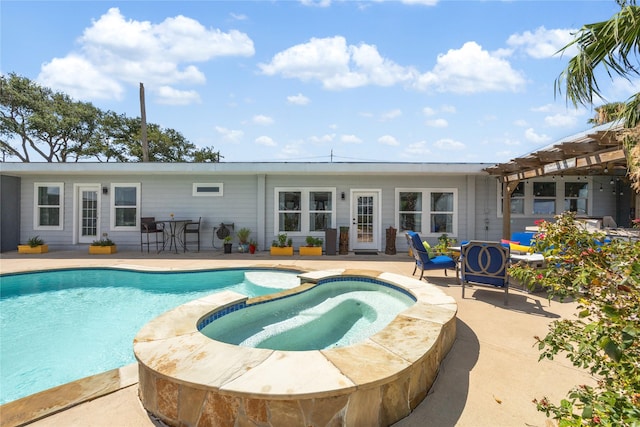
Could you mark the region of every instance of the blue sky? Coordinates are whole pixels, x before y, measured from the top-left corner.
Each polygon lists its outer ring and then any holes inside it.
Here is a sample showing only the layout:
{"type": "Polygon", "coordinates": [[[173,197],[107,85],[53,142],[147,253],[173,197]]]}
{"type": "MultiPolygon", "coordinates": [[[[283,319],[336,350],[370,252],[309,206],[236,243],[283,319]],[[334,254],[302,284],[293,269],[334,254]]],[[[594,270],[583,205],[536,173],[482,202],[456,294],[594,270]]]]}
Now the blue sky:
{"type": "MultiPolygon", "coordinates": [[[[335,161],[504,162],[589,127],[590,108],[567,106],[564,97],[554,94],[554,83],[569,59],[555,54],[583,24],[606,20],[619,9],[614,1],[452,1],[420,0],[392,1],[139,1],[117,2],[89,1],[2,1],[0,70],[4,74],[12,72],[96,106],[132,117],[140,116],[139,83],[145,84],[147,121],[176,130],[197,146],[213,146],[228,161],[335,161]]],[[[608,101],[623,101],[640,89],[640,82],[601,77],[601,88],[608,101]]]]}

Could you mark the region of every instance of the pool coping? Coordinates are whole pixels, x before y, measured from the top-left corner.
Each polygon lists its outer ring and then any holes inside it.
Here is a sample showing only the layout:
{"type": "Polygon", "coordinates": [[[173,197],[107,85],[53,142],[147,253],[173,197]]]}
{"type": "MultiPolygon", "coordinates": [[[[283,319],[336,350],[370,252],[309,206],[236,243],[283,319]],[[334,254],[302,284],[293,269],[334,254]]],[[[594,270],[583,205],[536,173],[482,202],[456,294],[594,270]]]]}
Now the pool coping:
{"type": "MultiPolygon", "coordinates": [[[[87,377],[46,390],[0,405],[3,426],[19,426],[28,424],[81,404],[138,384],[138,363],[133,363],[125,366],[87,377]]],[[[307,271],[300,274],[304,281],[313,282],[330,275],[355,274],[376,277],[383,280],[385,276],[398,283],[407,283],[407,289],[413,287],[416,283],[425,284],[409,277],[396,274],[386,273],[381,274],[376,270],[344,269],[312,271],[292,265],[265,265],[252,265],[251,269],[274,268],[292,271],[307,271]]],[[[7,274],[41,272],[61,269],[78,268],[106,268],[139,271],[198,271],[211,269],[207,267],[188,269],[169,269],[158,267],[151,267],[132,264],[122,264],[110,267],[96,266],[87,267],[79,266],[73,266],[49,269],[41,269],[11,272],[7,274]]],[[[457,306],[453,297],[447,297],[449,301],[442,306],[450,304],[455,308],[454,317],[457,311],[457,306]]],[[[229,268],[245,268],[240,265],[229,268]]],[[[254,300],[264,299],[269,297],[258,297],[254,300]]],[[[443,296],[447,295],[438,290],[443,296]]]]}
{"type": "MultiPolygon", "coordinates": [[[[457,305],[453,298],[431,284],[401,275],[370,270],[337,269],[300,273],[302,286],[284,292],[295,293],[312,286],[320,280],[342,277],[368,277],[399,288],[416,298],[415,304],[404,310],[382,330],[362,342],[349,346],[324,350],[286,351],[241,347],[213,340],[200,333],[196,326],[203,318],[236,305],[281,298],[282,293],[250,299],[243,295],[230,291],[219,292],[180,306],[154,319],[142,328],[134,340],[134,352],[139,364],[139,395],[146,410],[170,425],[193,424],[208,416],[210,421],[222,413],[230,417],[256,415],[240,413],[256,406],[273,405],[268,412],[273,416],[274,402],[279,401],[294,405],[304,401],[320,402],[338,397],[362,399],[363,395],[381,395],[391,388],[404,396],[383,410],[384,421],[396,421],[404,417],[423,400],[436,377],[440,363],[455,341],[457,305]]],[[[372,417],[352,404],[350,417],[372,417]]]]}

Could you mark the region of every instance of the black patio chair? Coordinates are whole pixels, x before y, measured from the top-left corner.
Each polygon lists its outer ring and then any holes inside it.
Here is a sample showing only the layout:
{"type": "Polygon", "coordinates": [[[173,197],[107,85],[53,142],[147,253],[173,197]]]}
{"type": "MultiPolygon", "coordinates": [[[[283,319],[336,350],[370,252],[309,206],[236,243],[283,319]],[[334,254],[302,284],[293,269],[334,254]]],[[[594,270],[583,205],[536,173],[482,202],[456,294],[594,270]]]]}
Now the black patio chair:
{"type": "Polygon", "coordinates": [[[149,235],[155,235],[156,250],[159,251],[159,245],[158,234],[162,234],[162,241],[164,244],[164,228],[162,223],[155,223],[155,217],[141,217],[140,239],[141,245],[141,252],[143,252],[143,247],[146,243],[147,246],[147,252],[149,252],[150,242],[149,235]],[[146,242],[144,240],[144,236],[146,236],[146,242]]]}
{"type": "Polygon", "coordinates": [[[193,234],[197,235],[197,251],[200,252],[200,236],[201,216],[197,222],[193,221],[187,222],[184,224],[183,231],[183,248],[185,253],[187,250],[187,237],[189,234],[193,234]]]}

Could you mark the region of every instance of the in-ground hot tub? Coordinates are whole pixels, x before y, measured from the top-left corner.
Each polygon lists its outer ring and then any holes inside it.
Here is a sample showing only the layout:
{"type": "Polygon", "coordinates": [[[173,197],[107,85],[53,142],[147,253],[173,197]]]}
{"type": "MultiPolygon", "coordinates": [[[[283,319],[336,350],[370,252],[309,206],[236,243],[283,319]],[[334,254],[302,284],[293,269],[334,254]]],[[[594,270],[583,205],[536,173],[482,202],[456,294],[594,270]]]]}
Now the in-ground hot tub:
{"type": "Polygon", "coordinates": [[[151,321],[139,332],[134,341],[134,351],[139,363],[139,396],[145,408],[169,425],[215,425],[219,426],[248,425],[315,425],[374,426],[389,425],[408,415],[424,398],[436,377],[439,365],[455,341],[455,317],[457,309],[454,299],[430,284],[395,274],[356,270],[334,270],[300,275],[304,282],[311,282],[285,293],[248,300],[245,296],[231,292],[217,293],[178,307],[151,321]],[[355,344],[323,350],[291,351],[246,347],[229,344],[208,338],[199,331],[197,326],[253,304],[263,303],[305,290],[319,282],[346,277],[364,279],[403,290],[415,297],[416,303],[404,310],[382,330],[355,344]]]}

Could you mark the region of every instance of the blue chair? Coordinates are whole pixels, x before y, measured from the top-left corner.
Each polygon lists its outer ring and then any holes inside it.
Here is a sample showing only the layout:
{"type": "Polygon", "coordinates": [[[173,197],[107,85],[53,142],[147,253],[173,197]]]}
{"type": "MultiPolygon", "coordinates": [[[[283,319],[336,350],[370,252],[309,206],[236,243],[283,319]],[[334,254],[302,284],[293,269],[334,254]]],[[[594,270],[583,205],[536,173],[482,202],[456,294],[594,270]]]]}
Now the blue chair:
{"type": "Polygon", "coordinates": [[[410,246],[413,255],[415,259],[415,265],[413,274],[414,276],[419,267],[421,270],[420,280],[422,280],[425,270],[432,270],[443,269],[446,277],[447,273],[446,269],[456,269],[457,263],[450,257],[442,255],[440,256],[431,257],[425,248],[419,234],[412,231],[407,231],[407,240],[410,246]]]}
{"type": "Polygon", "coordinates": [[[504,305],[508,305],[508,297],[509,283],[508,268],[510,257],[510,250],[499,242],[471,241],[461,246],[461,254],[460,258],[461,266],[460,270],[462,289],[462,299],[465,295],[465,286],[478,285],[498,287],[504,289],[504,305]]]}

